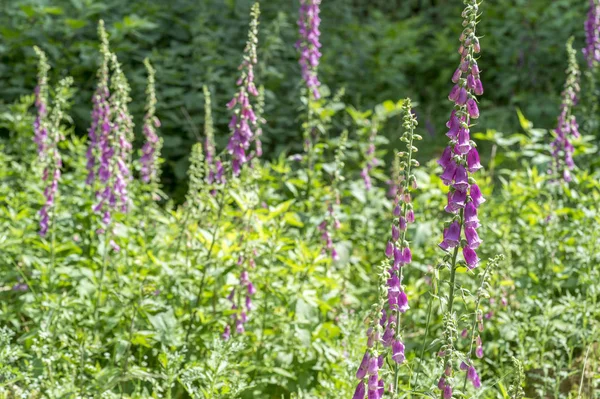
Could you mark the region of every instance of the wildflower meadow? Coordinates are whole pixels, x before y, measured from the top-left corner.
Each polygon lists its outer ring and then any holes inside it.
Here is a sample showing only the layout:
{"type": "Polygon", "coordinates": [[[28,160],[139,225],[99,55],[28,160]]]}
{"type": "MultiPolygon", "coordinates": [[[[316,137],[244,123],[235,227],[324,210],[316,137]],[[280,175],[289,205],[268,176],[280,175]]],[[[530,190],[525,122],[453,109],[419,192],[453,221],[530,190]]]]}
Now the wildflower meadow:
{"type": "Polygon", "coordinates": [[[600,1],[478,0],[388,2],[376,0],[363,7],[348,0],[257,1],[160,1],[17,0],[0,8],[0,207],[0,398],[332,398],[365,399],[405,398],[600,399],[600,90],[600,1]],[[445,45],[421,58],[418,48],[434,49],[432,42],[445,45]],[[388,45],[379,45],[377,35],[385,35],[388,45]],[[198,26],[189,23],[189,15],[197,15],[198,26]],[[538,58],[539,46],[551,55],[538,58]],[[518,33],[521,40],[502,41],[518,33]]]}

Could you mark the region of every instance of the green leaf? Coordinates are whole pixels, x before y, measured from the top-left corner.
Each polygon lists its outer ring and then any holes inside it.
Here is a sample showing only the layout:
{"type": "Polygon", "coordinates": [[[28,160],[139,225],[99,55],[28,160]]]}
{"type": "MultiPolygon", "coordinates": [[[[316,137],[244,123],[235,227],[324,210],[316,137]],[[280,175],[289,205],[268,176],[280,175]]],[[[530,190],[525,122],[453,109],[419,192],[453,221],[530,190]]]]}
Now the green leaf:
{"type": "Polygon", "coordinates": [[[83,20],[73,19],[66,19],[65,22],[69,28],[74,29],[80,29],[88,25],[87,21],[83,20]]]}

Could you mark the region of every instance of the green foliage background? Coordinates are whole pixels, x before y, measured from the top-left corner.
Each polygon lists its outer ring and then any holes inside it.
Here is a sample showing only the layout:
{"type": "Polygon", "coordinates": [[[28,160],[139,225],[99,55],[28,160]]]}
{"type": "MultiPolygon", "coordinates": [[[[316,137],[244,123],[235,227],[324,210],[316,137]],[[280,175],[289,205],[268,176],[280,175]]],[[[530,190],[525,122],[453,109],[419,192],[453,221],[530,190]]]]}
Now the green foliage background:
{"type": "MultiPolygon", "coordinates": [[[[131,82],[134,100],[131,108],[140,126],[145,82],[142,60],[148,55],[157,69],[158,116],[163,123],[166,189],[181,198],[185,190],[184,180],[188,164],[187,155],[202,123],[202,85],[207,84],[215,95],[215,117],[218,141],[222,146],[228,137],[228,113],[224,106],[233,94],[235,74],[245,41],[250,0],[0,0],[0,99],[8,103],[33,90],[36,71],[32,45],[40,45],[48,54],[55,78],[69,74],[75,78],[78,90],[72,114],[78,135],[85,135],[90,119],[91,99],[98,62],[96,24],[101,17],[107,22],[113,49],[118,55],[131,82]]],[[[424,151],[435,152],[447,116],[445,97],[451,86],[449,80],[458,59],[456,52],[460,26],[456,22],[462,10],[462,1],[430,0],[325,0],[322,6],[322,51],[321,80],[333,91],[346,87],[345,101],[365,110],[385,100],[409,96],[419,103],[419,119],[427,131],[424,151]]],[[[576,49],[583,46],[583,23],[588,2],[584,0],[492,0],[483,2],[481,26],[483,55],[480,62],[486,91],[481,101],[482,115],[480,129],[491,127],[501,131],[513,131],[519,125],[514,111],[517,106],[538,126],[554,127],[565,67],[564,44],[569,36],[576,35],[576,49]]],[[[299,111],[301,86],[295,48],[297,3],[289,0],[262,1],[258,79],[267,88],[265,139],[268,157],[274,158],[280,151],[301,148],[299,111]]],[[[397,130],[397,124],[392,124],[387,131],[397,130]]]]}

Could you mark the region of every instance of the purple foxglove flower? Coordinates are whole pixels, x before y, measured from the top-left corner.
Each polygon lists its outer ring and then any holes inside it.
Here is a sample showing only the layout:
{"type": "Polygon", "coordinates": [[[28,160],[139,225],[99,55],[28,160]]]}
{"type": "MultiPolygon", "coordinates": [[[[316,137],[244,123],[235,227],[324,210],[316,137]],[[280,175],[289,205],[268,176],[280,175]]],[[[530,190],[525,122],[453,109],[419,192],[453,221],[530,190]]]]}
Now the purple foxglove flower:
{"type": "Polygon", "coordinates": [[[405,352],[404,354],[405,349],[404,344],[400,341],[399,340],[395,340],[392,344],[392,360],[399,364],[403,363],[405,359],[405,352]]]}
{"type": "Polygon", "coordinates": [[[361,380],[358,384],[356,388],[352,399],[364,399],[366,391],[366,387],[365,386],[364,381],[361,380]]]}
{"type": "Polygon", "coordinates": [[[393,296],[396,297],[399,295],[400,291],[400,285],[401,283],[399,278],[397,274],[393,273],[392,272],[390,279],[387,280],[388,288],[388,293],[393,296]]]}
{"type": "Polygon", "coordinates": [[[456,190],[466,192],[469,186],[468,177],[467,172],[464,166],[460,165],[459,165],[455,173],[454,178],[454,182],[452,185],[456,190]]]}
{"type": "Polygon", "coordinates": [[[478,228],[480,225],[479,220],[477,214],[477,209],[474,203],[470,202],[466,204],[465,209],[464,216],[465,226],[469,227],[478,228]]]}
{"type": "Polygon", "coordinates": [[[443,153],[439,160],[437,162],[441,167],[445,169],[452,161],[452,150],[449,146],[445,148],[443,153]]]}
{"type": "Polygon", "coordinates": [[[468,153],[469,152],[471,148],[470,141],[469,129],[463,128],[462,127],[459,131],[458,136],[458,142],[456,146],[455,147],[455,152],[456,152],[460,155],[464,155],[468,153]]]}
{"type": "Polygon", "coordinates": [[[449,248],[453,248],[457,246],[460,239],[460,233],[461,227],[458,221],[454,221],[448,228],[444,230],[444,238],[443,243],[449,248]]]}
{"type": "Polygon", "coordinates": [[[399,293],[398,300],[398,310],[402,313],[404,313],[410,308],[408,303],[408,299],[406,293],[403,291],[399,293]]]}
{"type": "Polygon", "coordinates": [[[471,73],[467,78],[467,87],[472,90],[476,89],[475,88],[475,78],[471,73]]]}
{"type": "Polygon", "coordinates": [[[331,257],[333,261],[335,261],[339,260],[339,255],[336,249],[334,248],[332,248],[331,253],[331,257]]]}
{"type": "Polygon", "coordinates": [[[471,381],[473,381],[478,374],[477,375],[476,369],[472,366],[470,366],[467,371],[467,378],[471,381]]]}
{"type": "Polygon", "coordinates": [[[403,252],[402,254],[402,249],[398,247],[397,247],[395,248],[394,249],[394,257],[393,268],[396,269],[399,267],[402,262],[403,252]]]}
{"type": "Polygon", "coordinates": [[[462,75],[463,71],[459,68],[457,68],[454,73],[452,77],[452,82],[456,84],[460,79],[462,75]]]}
{"type": "Polygon", "coordinates": [[[238,334],[242,334],[246,331],[245,330],[243,323],[241,319],[237,319],[236,322],[236,331],[238,334]]]}
{"type": "Polygon", "coordinates": [[[461,87],[457,98],[456,101],[455,101],[457,105],[461,105],[461,106],[466,104],[468,98],[468,94],[467,90],[463,87],[461,87]]]}
{"type": "Polygon", "coordinates": [[[475,78],[475,86],[474,91],[476,95],[482,95],[484,92],[483,86],[481,81],[478,77],[476,80],[475,78]]]}
{"type": "Polygon", "coordinates": [[[256,292],[256,290],[252,282],[248,282],[247,290],[249,295],[254,295],[256,292]]]}
{"type": "Polygon", "coordinates": [[[379,323],[382,328],[385,324],[387,320],[387,314],[385,310],[386,309],[382,309],[381,311],[382,315],[380,319],[380,323],[379,323]]]}
{"type": "Polygon", "coordinates": [[[483,203],[485,202],[485,198],[482,195],[480,189],[477,184],[473,184],[470,188],[470,195],[472,200],[474,204],[477,208],[483,203]]]}
{"type": "Polygon", "coordinates": [[[388,326],[384,332],[383,336],[382,337],[382,342],[385,347],[388,347],[392,345],[392,341],[394,337],[394,330],[388,326]]]}
{"type": "Polygon", "coordinates": [[[241,272],[240,279],[240,284],[245,285],[246,285],[250,282],[249,280],[249,276],[247,271],[245,270],[241,272]]]}
{"type": "Polygon", "coordinates": [[[473,44],[473,49],[476,54],[481,52],[480,44],[478,38],[475,37],[473,44]]]}
{"type": "Polygon", "coordinates": [[[455,115],[455,110],[451,115],[450,119],[447,124],[447,126],[449,130],[446,134],[447,137],[452,140],[455,140],[456,138],[461,125],[459,118],[455,115]]]}
{"type": "Polygon", "coordinates": [[[443,393],[443,398],[446,399],[452,399],[452,395],[453,393],[452,388],[450,385],[446,385],[444,388],[443,393]]]}
{"type": "Polygon", "coordinates": [[[393,214],[395,217],[399,217],[401,214],[401,208],[399,204],[394,207],[393,214]]]}
{"type": "Polygon", "coordinates": [[[471,249],[476,249],[480,246],[481,241],[479,237],[475,228],[471,227],[466,227],[465,230],[465,235],[468,245],[471,249]]]}
{"type": "Polygon", "coordinates": [[[468,366],[467,365],[463,360],[460,365],[460,370],[463,370],[464,371],[468,369],[468,366]]]}
{"type": "Polygon", "coordinates": [[[446,385],[445,377],[443,375],[439,380],[437,386],[440,390],[443,390],[446,385]]]}
{"type": "Polygon", "coordinates": [[[378,385],[379,389],[377,390],[378,398],[380,399],[383,397],[385,390],[384,382],[383,379],[380,379],[378,383],[378,385]]]}
{"type": "Polygon", "coordinates": [[[444,171],[440,177],[444,184],[447,185],[451,184],[451,183],[454,178],[455,173],[457,168],[457,165],[453,160],[449,162],[444,171]]]}
{"type": "Polygon", "coordinates": [[[372,189],[372,184],[371,179],[369,175],[369,169],[365,167],[361,171],[361,176],[363,179],[365,186],[366,191],[370,191],[371,187],[372,189]]]}
{"type": "Polygon", "coordinates": [[[230,326],[228,325],[226,325],[222,334],[222,339],[226,341],[229,340],[231,333],[230,326]]]}
{"type": "Polygon", "coordinates": [[[450,101],[457,102],[460,94],[461,89],[459,85],[455,85],[451,90],[449,94],[448,98],[450,101]]]}
{"type": "Polygon", "coordinates": [[[476,352],[475,352],[477,357],[480,358],[484,357],[483,356],[483,348],[480,346],[476,348],[476,352]]]}
{"type": "Polygon", "coordinates": [[[471,270],[477,267],[479,260],[475,251],[471,248],[467,246],[463,248],[463,256],[467,265],[467,267],[471,270]]]}
{"type": "Polygon", "coordinates": [[[456,190],[453,192],[448,192],[448,204],[444,209],[449,213],[456,213],[460,209],[465,208],[466,198],[466,191],[460,191],[456,190]]]}
{"type": "Polygon", "coordinates": [[[400,236],[400,232],[397,226],[393,225],[392,224],[392,229],[391,236],[392,234],[392,239],[394,242],[398,240],[400,236]]]}
{"type": "Polygon", "coordinates": [[[399,229],[402,231],[406,231],[407,227],[407,220],[402,215],[399,219],[399,229]]]}
{"type": "Polygon", "coordinates": [[[381,399],[377,390],[369,390],[367,395],[367,399],[381,399]]]}
{"type": "Polygon", "coordinates": [[[325,231],[327,227],[327,222],[328,221],[324,220],[318,225],[318,229],[321,231],[325,231]]]}
{"type": "Polygon", "coordinates": [[[394,251],[394,247],[391,241],[388,241],[386,246],[385,253],[386,257],[391,258],[393,255],[394,251]]]}
{"type": "Polygon", "coordinates": [[[479,389],[481,386],[480,377],[477,375],[473,380],[472,382],[475,389],[479,389]]]}
{"type": "Polygon", "coordinates": [[[401,261],[403,265],[406,264],[411,263],[412,261],[412,255],[410,249],[411,248],[405,247],[402,253],[402,256],[401,261]]]}
{"type": "Polygon", "coordinates": [[[356,378],[359,379],[363,379],[366,375],[370,357],[369,358],[368,350],[364,355],[359,367],[356,373],[356,378]]]}
{"type": "Polygon", "coordinates": [[[476,148],[471,148],[471,149],[467,155],[467,161],[468,169],[470,173],[474,173],[480,169],[481,169],[480,158],[478,152],[476,148]]]}
{"type": "Polygon", "coordinates": [[[478,119],[479,117],[479,110],[476,101],[472,98],[468,100],[466,104],[469,115],[472,119],[478,119]]]}
{"type": "Polygon", "coordinates": [[[407,213],[406,218],[408,223],[414,223],[415,219],[414,211],[411,209],[409,209],[407,213]]]}
{"type": "Polygon", "coordinates": [[[373,357],[369,359],[368,364],[367,370],[367,374],[371,376],[376,375],[377,375],[379,367],[378,363],[378,359],[377,357],[373,357]]]}
{"type": "Polygon", "coordinates": [[[337,219],[335,219],[334,222],[334,228],[337,230],[339,230],[341,227],[342,226],[340,221],[337,219]]]}

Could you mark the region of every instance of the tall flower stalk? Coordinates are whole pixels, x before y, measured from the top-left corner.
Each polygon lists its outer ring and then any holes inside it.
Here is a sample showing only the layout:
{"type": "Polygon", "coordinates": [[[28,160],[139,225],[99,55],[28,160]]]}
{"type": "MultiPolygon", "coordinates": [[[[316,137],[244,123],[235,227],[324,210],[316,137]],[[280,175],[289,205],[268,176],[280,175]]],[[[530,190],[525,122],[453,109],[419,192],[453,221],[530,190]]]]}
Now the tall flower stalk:
{"type": "Polygon", "coordinates": [[[439,354],[443,359],[443,374],[438,385],[444,399],[452,398],[453,386],[452,381],[456,319],[453,310],[456,282],[456,270],[465,265],[470,271],[478,266],[479,259],[475,251],[481,243],[476,229],[480,226],[477,216],[478,207],[485,201],[475,180],[471,175],[481,168],[479,157],[475,144],[470,138],[470,130],[473,120],[479,118],[479,112],[476,96],[483,94],[483,88],[476,56],[480,51],[479,39],[476,35],[476,28],[478,21],[478,4],[476,0],[464,0],[465,8],[462,14],[464,30],[460,36],[459,52],[461,59],[458,67],[451,78],[455,85],[448,96],[455,105],[447,125],[449,130],[446,134],[450,141],[438,163],[443,167],[441,178],[444,184],[450,186],[448,194],[448,203],[444,210],[453,217],[446,223],[440,247],[446,252],[444,262],[450,270],[450,287],[444,319],[446,320],[446,341],[439,354]],[[461,246],[463,259],[459,261],[458,256],[461,246]]]}
{"type": "Polygon", "coordinates": [[[394,363],[394,395],[398,389],[399,366],[405,359],[403,342],[401,335],[401,315],[409,309],[408,300],[403,284],[403,273],[404,267],[412,262],[412,255],[406,235],[408,225],[416,222],[410,193],[417,188],[416,177],[413,173],[413,168],[418,166],[418,161],[414,158],[417,148],[414,144],[414,140],[422,140],[421,136],[415,133],[418,122],[412,110],[411,100],[407,98],[403,104],[404,119],[403,123],[404,133],[400,140],[406,143],[407,151],[398,153],[399,163],[399,179],[393,215],[399,219],[393,219],[391,232],[392,238],[386,246],[386,255],[393,260],[388,283],[388,299],[387,318],[383,316],[380,322],[387,324],[383,337],[383,343],[392,347],[392,359],[394,363]],[[402,234],[398,240],[396,229],[402,234]],[[393,319],[394,312],[396,317],[395,323],[393,319]]]}
{"type": "Polygon", "coordinates": [[[408,298],[403,283],[403,268],[412,262],[412,255],[406,233],[408,224],[414,222],[414,212],[411,200],[411,192],[417,188],[416,178],[412,169],[419,164],[413,156],[418,151],[413,142],[422,138],[414,132],[418,122],[412,112],[410,99],[406,99],[403,105],[404,117],[402,141],[406,143],[407,151],[398,153],[399,171],[391,227],[391,238],[386,245],[385,254],[387,258],[384,262],[381,270],[378,302],[374,305],[367,334],[367,350],[357,371],[356,376],[359,381],[352,399],[363,399],[368,392],[368,399],[379,399],[383,397],[385,383],[380,376],[380,370],[385,362],[386,355],[391,354],[394,379],[392,383],[394,395],[398,392],[399,366],[405,359],[405,348],[402,336],[401,315],[409,310],[408,298]]]}
{"type": "Polygon", "coordinates": [[[103,20],[100,20],[98,26],[98,33],[100,40],[100,53],[102,58],[100,67],[97,73],[98,82],[96,90],[92,98],[93,107],[91,115],[92,119],[92,123],[88,131],[89,145],[86,153],[88,174],[87,183],[92,185],[96,179],[97,165],[100,155],[101,150],[99,147],[100,138],[110,132],[110,108],[109,99],[110,95],[109,82],[109,65],[111,57],[107,32],[105,29],[103,20]]]}
{"type": "MultiPolygon", "coordinates": [[[[130,95],[130,87],[115,54],[102,54],[110,59],[108,72],[112,72],[108,80],[110,84],[110,98],[102,106],[102,121],[101,128],[93,130],[97,135],[95,135],[92,149],[96,149],[98,154],[98,164],[92,164],[92,181],[95,192],[96,202],[91,209],[100,215],[104,227],[98,231],[104,232],[104,253],[102,259],[102,265],[94,312],[95,319],[101,302],[105,274],[107,270],[109,247],[116,251],[120,250],[118,246],[110,237],[112,232],[112,213],[115,211],[124,213],[128,212],[130,201],[128,187],[131,177],[130,166],[132,162],[133,121],[128,109],[128,104],[131,100],[130,95]]],[[[102,22],[99,29],[101,39],[103,44],[101,48],[108,52],[108,43],[102,22]]],[[[102,81],[99,86],[104,87],[102,81]]],[[[101,72],[100,77],[105,78],[101,72]]]]}
{"type": "Polygon", "coordinates": [[[144,117],[143,132],[146,141],[142,148],[142,155],[140,159],[141,167],[141,178],[144,183],[148,183],[156,187],[159,179],[160,171],[158,163],[162,146],[162,140],[157,134],[156,130],[160,125],[160,120],[155,116],[157,102],[155,88],[155,71],[147,57],[144,62],[147,72],[147,83],[146,94],[147,98],[145,108],[146,112],[144,117]]]}
{"type": "Polygon", "coordinates": [[[586,46],[583,50],[583,53],[588,63],[590,69],[594,68],[600,61],[600,0],[589,0],[590,3],[586,21],[584,25],[586,37],[586,46]]]}
{"type": "Polygon", "coordinates": [[[296,44],[296,46],[300,52],[299,63],[301,67],[301,72],[310,96],[315,99],[319,99],[320,95],[318,88],[320,85],[317,72],[321,55],[319,50],[321,46],[320,39],[320,32],[319,28],[321,20],[319,16],[321,0],[300,0],[298,25],[300,38],[296,44]]]}
{"type": "Polygon", "coordinates": [[[239,68],[241,75],[237,81],[238,91],[227,106],[233,113],[229,126],[232,134],[227,147],[228,152],[232,155],[232,169],[234,176],[238,176],[242,167],[250,158],[248,151],[252,142],[256,139],[254,131],[257,122],[257,118],[255,114],[250,100],[251,96],[257,97],[259,94],[254,82],[254,68],[257,62],[258,26],[258,19],[260,14],[259,3],[255,3],[251,9],[251,20],[248,35],[248,40],[244,52],[243,60],[239,68]]]}
{"type": "Polygon", "coordinates": [[[573,159],[574,148],[571,142],[571,139],[580,137],[579,128],[573,109],[578,101],[578,95],[580,91],[579,80],[580,73],[576,57],[576,52],[572,46],[574,40],[572,36],[567,42],[566,47],[568,58],[568,67],[566,71],[566,79],[563,91],[561,95],[561,102],[560,113],[558,117],[557,127],[554,131],[556,138],[551,144],[551,148],[553,159],[553,166],[550,172],[562,177],[566,182],[570,182],[572,178],[570,172],[575,166],[573,159]]]}
{"type": "MultiPolygon", "coordinates": [[[[245,332],[245,325],[253,308],[252,297],[256,294],[256,289],[251,279],[251,273],[256,267],[255,259],[257,251],[249,240],[250,235],[256,222],[254,215],[255,209],[258,203],[258,194],[255,180],[257,171],[250,169],[246,188],[244,217],[244,223],[239,242],[242,248],[238,256],[237,264],[239,271],[238,285],[232,289],[230,293],[227,297],[231,304],[231,310],[236,311],[231,316],[235,333],[242,334],[245,332]]],[[[232,329],[228,323],[224,329],[222,336],[223,340],[229,340],[232,329]]]]}
{"type": "Polygon", "coordinates": [[[40,142],[44,149],[40,156],[43,167],[43,173],[42,177],[46,185],[44,190],[45,202],[39,212],[41,217],[40,224],[40,236],[45,237],[50,227],[50,217],[54,221],[56,198],[58,194],[58,184],[61,177],[62,158],[60,153],[59,146],[60,142],[64,140],[64,137],[60,130],[60,124],[64,116],[64,110],[66,106],[69,95],[69,89],[73,82],[72,77],[68,77],[61,80],[58,85],[52,108],[50,112],[48,124],[48,133],[44,141],[40,142]]]}
{"type": "Polygon", "coordinates": [[[35,89],[35,105],[37,110],[37,114],[34,123],[34,141],[38,147],[38,155],[43,158],[45,150],[45,144],[48,134],[48,72],[50,68],[48,63],[46,54],[38,47],[34,45],[34,50],[38,58],[38,64],[37,85],[35,89]]]}
{"type": "Polygon", "coordinates": [[[302,77],[304,81],[306,93],[306,120],[303,126],[303,145],[306,156],[306,168],[307,178],[305,199],[307,200],[306,206],[308,206],[313,175],[313,152],[314,142],[318,133],[313,121],[314,117],[313,103],[321,97],[319,90],[320,82],[318,78],[318,68],[321,55],[320,50],[321,45],[320,40],[320,32],[319,28],[321,20],[319,15],[321,0],[300,0],[299,15],[298,21],[299,37],[296,46],[300,53],[299,61],[302,77]]]}
{"type": "MultiPolygon", "coordinates": [[[[214,138],[214,131],[212,113],[212,104],[210,91],[205,84],[203,87],[203,92],[205,103],[204,134],[205,135],[204,142],[204,149],[205,159],[204,164],[205,172],[204,174],[205,178],[209,184],[213,184],[216,179],[216,152],[214,138]]],[[[202,151],[202,144],[200,144],[200,151],[202,151]]]]}
{"type": "Polygon", "coordinates": [[[128,212],[129,200],[128,184],[131,178],[130,163],[131,165],[133,130],[133,121],[128,109],[130,87],[118,61],[115,54],[111,54],[111,95],[109,99],[109,111],[107,128],[102,128],[102,134],[97,138],[100,151],[100,160],[97,172],[97,179],[100,187],[96,193],[97,202],[92,209],[96,212],[101,213],[103,223],[109,226],[111,219],[111,213],[115,210],[122,212],[128,212]]]}

